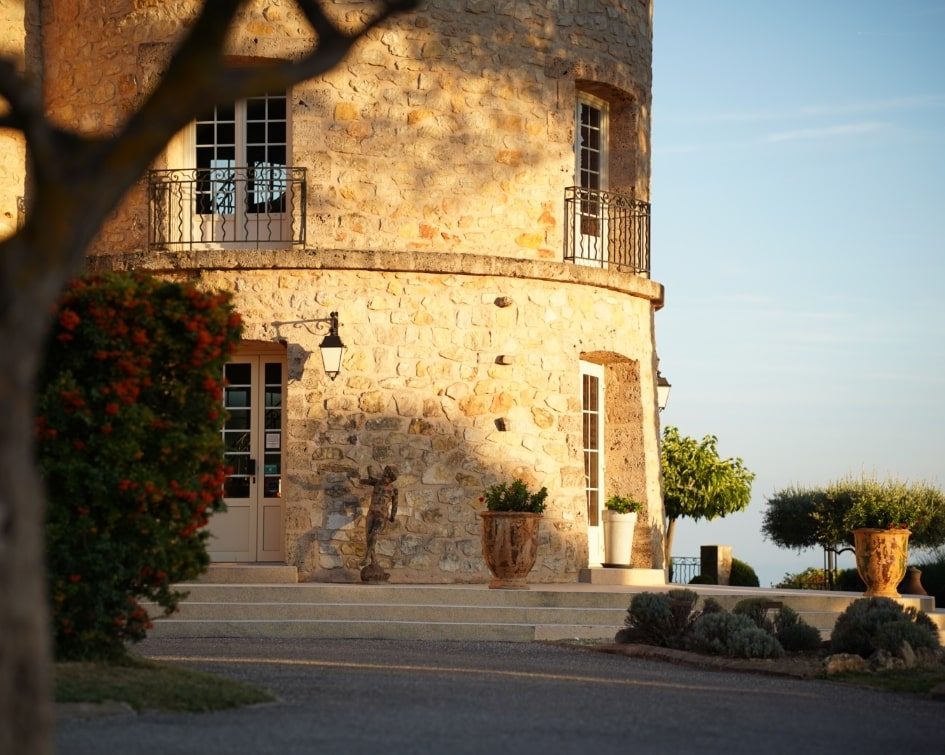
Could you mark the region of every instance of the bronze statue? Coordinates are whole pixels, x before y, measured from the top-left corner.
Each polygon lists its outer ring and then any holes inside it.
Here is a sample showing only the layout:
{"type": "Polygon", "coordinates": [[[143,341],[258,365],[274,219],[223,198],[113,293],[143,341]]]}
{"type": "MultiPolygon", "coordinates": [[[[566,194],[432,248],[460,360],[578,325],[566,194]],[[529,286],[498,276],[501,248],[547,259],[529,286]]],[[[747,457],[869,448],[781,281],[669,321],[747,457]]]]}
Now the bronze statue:
{"type": "Polygon", "coordinates": [[[386,581],[391,576],[382,569],[377,562],[375,552],[377,537],[384,528],[386,520],[395,521],[398,506],[399,492],[393,484],[397,479],[398,473],[395,467],[389,465],[384,467],[383,472],[379,478],[373,476],[369,471],[369,476],[358,481],[362,485],[369,485],[373,488],[366,516],[365,530],[366,544],[366,553],[361,563],[362,567],[360,574],[362,581],[386,581]]]}

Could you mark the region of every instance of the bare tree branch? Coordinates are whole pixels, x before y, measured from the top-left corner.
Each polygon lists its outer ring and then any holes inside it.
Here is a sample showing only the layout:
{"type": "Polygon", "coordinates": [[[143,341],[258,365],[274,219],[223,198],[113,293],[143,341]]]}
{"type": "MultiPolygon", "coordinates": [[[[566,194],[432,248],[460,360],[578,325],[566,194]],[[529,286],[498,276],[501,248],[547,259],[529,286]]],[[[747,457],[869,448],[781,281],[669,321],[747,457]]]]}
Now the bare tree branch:
{"type": "Polygon", "coordinates": [[[395,14],[414,9],[420,4],[419,0],[390,0],[384,3],[378,13],[352,34],[344,32],[326,15],[319,4],[310,0],[297,0],[297,4],[318,36],[318,44],[309,55],[297,61],[252,68],[231,68],[226,71],[217,91],[222,95],[221,102],[229,102],[237,97],[236,92],[250,92],[260,94],[277,89],[286,89],[294,84],[321,74],[337,65],[363,36],[395,14]]]}

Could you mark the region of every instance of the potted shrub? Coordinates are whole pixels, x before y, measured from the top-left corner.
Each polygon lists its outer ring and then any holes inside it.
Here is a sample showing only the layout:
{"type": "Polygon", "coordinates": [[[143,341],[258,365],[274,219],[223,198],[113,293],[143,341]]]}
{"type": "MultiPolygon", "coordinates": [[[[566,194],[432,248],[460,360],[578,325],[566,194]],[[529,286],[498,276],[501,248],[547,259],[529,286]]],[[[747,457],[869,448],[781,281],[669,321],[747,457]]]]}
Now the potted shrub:
{"type": "Polygon", "coordinates": [[[857,570],[866,587],[865,597],[899,597],[898,586],[905,575],[908,561],[908,547],[911,530],[921,523],[926,513],[926,498],[921,492],[925,489],[894,481],[878,481],[864,478],[860,480],[848,480],[836,483],[827,489],[828,498],[844,512],[844,524],[853,534],[857,570]]]}
{"type": "Polygon", "coordinates": [[[605,502],[605,510],[603,514],[604,540],[604,567],[629,567],[632,563],[632,547],[637,515],[643,508],[641,503],[632,498],[614,495],[605,502]]]}
{"type": "Polygon", "coordinates": [[[518,479],[510,483],[499,483],[488,487],[480,501],[485,503],[487,510],[479,513],[482,518],[482,548],[485,561],[493,577],[488,587],[502,589],[527,589],[526,579],[536,560],[540,517],[546,506],[547,490],[545,486],[533,493],[522,480],[518,479]]]}

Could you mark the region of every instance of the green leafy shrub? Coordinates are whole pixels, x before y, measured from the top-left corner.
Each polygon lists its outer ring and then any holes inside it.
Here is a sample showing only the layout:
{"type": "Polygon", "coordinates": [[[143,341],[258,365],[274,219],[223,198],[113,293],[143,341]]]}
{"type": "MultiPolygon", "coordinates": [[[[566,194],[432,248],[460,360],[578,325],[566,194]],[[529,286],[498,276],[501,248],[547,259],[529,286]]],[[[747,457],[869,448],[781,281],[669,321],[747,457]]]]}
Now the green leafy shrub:
{"type": "Polygon", "coordinates": [[[913,649],[926,648],[933,649],[937,647],[936,634],[929,630],[929,627],[908,621],[896,621],[880,625],[872,639],[872,643],[876,650],[883,649],[895,655],[899,652],[903,642],[908,642],[913,649]]]}
{"type": "Polygon", "coordinates": [[[700,615],[693,623],[685,639],[685,644],[687,648],[696,652],[733,657],[750,658],[774,658],[783,656],[783,649],[772,635],[760,628],[745,614],[721,612],[700,615]]]}
{"type": "Polygon", "coordinates": [[[768,616],[770,601],[763,598],[749,598],[739,601],[732,610],[732,613],[737,614],[744,615],[751,619],[754,625],[770,634],[774,635],[774,623],[768,616]]]}
{"type": "Polygon", "coordinates": [[[805,652],[819,649],[823,643],[819,629],[808,624],[790,607],[785,605],[781,607],[774,622],[775,637],[785,650],[791,652],[805,652]]]}
{"type": "Polygon", "coordinates": [[[737,632],[730,638],[728,654],[734,657],[750,659],[755,658],[779,658],[784,656],[784,650],[776,638],[759,628],[755,627],[737,632]]]}
{"type": "Polygon", "coordinates": [[[745,562],[733,557],[732,560],[729,585],[734,586],[739,586],[758,587],[760,584],[756,573],[752,567],[745,562]]]}
{"type": "Polygon", "coordinates": [[[775,587],[779,589],[796,589],[815,590],[824,589],[826,582],[826,573],[823,568],[810,567],[801,572],[792,574],[787,572],[782,579],[775,587]]]}
{"type": "MultiPolygon", "coordinates": [[[[853,653],[866,657],[900,636],[918,638],[917,630],[922,633],[923,638],[916,647],[938,647],[938,637],[928,616],[913,609],[904,610],[900,604],[889,598],[861,598],[850,604],[838,618],[831,636],[831,648],[834,652],[853,653]],[[897,624],[908,625],[916,629],[890,626],[897,624]]],[[[898,652],[900,642],[891,651],[898,652]]]]}
{"type": "Polygon", "coordinates": [[[709,584],[713,585],[717,584],[716,579],[709,575],[699,574],[690,579],[689,584],[709,584]]]}
{"type": "Polygon", "coordinates": [[[531,492],[523,480],[517,479],[510,484],[504,483],[495,484],[487,488],[483,497],[489,511],[503,512],[508,511],[520,512],[541,513],[545,510],[546,506],[545,500],[548,494],[547,488],[543,487],[537,492],[531,492]]]}
{"type": "Polygon", "coordinates": [[[59,659],[115,657],[124,654],[124,642],[142,640],[150,623],[139,599],[155,602],[169,613],[181,597],[170,585],[197,576],[208,564],[204,526],[210,514],[222,508],[223,452],[219,429],[223,418],[221,377],[225,360],[239,338],[240,324],[227,295],[202,293],[193,288],[140,275],[109,275],[79,279],[63,295],[39,380],[36,425],[38,460],[49,497],[46,531],[47,561],[56,655],[59,659]]]}
{"type": "Polygon", "coordinates": [[[618,633],[616,640],[620,642],[635,642],[665,647],[678,647],[692,620],[693,611],[699,595],[692,591],[683,589],[675,589],[664,593],[640,592],[632,598],[625,620],[626,629],[618,633]]]}
{"type": "Polygon", "coordinates": [[[806,651],[818,649],[822,644],[819,631],[805,622],[790,606],[775,607],[769,600],[762,598],[750,598],[739,601],[732,610],[734,614],[743,615],[749,618],[755,626],[773,636],[785,651],[806,651]]]}
{"type": "Polygon", "coordinates": [[[701,610],[701,614],[717,613],[722,612],[725,610],[721,603],[713,597],[706,597],[704,600],[701,610]]]}
{"type": "Polygon", "coordinates": [[[639,502],[632,498],[613,495],[605,503],[605,508],[619,514],[640,513],[644,506],[639,502]]]}

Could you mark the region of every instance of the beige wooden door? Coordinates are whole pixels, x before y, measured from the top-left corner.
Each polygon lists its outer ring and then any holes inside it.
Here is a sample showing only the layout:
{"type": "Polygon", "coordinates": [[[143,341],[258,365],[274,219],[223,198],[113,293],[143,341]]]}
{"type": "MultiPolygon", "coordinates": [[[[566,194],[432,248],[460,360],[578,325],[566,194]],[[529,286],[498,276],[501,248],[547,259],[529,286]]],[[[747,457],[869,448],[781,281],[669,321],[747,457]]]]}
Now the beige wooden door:
{"type": "Polygon", "coordinates": [[[225,365],[224,403],[228,414],[223,430],[225,461],[229,471],[224,484],[224,499],[228,511],[212,516],[209,526],[211,537],[207,548],[213,561],[247,562],[284,561],[284,508],[282,500],[284,433],[285,362],[283,355],[243,353],[225,365]]]}

